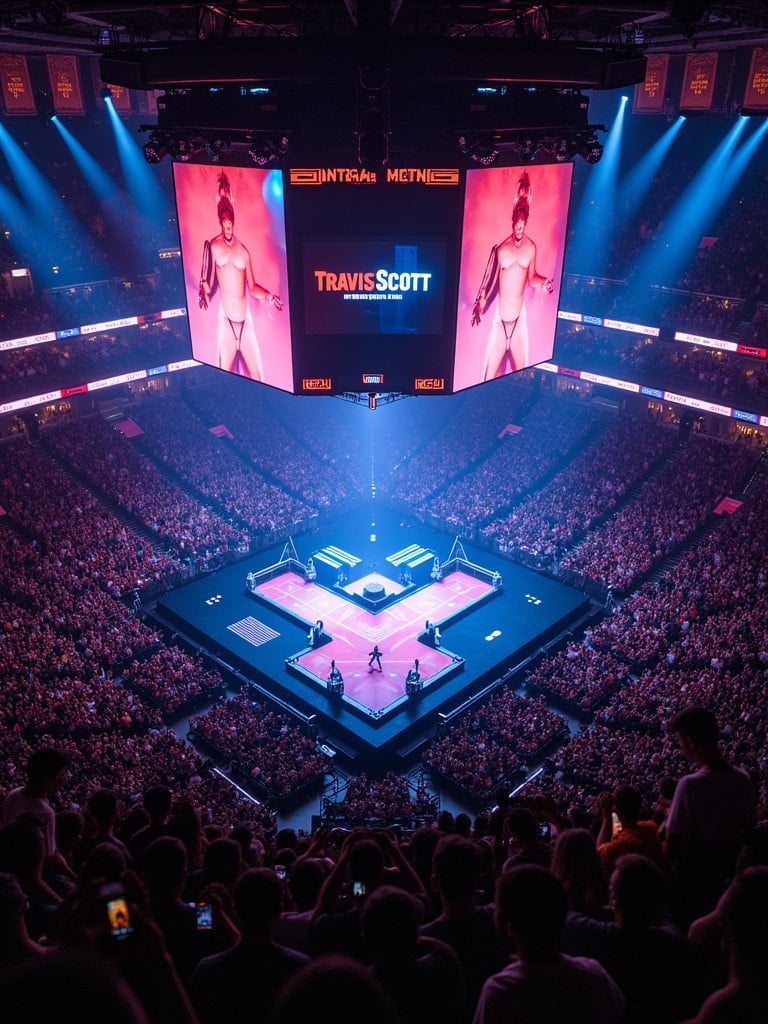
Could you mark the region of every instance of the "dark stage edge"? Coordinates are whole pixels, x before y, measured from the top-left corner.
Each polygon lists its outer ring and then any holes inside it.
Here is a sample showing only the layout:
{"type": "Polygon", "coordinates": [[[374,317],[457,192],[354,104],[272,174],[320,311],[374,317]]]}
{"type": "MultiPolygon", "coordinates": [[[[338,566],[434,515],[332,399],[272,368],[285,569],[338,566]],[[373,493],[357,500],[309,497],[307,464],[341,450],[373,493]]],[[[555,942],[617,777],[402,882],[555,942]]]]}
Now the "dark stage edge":
{"type": "MultiPolygon", "coordinates": [[[[244,587],[247,573],[263,569],[279,561],[283,545],[233,564],[162,597],[155,606],[158,618],[189,637],[235,672],[240,682],[252,682],[307,715],[317,715],[319,739],[359,769],[378,771],[400,766],[395,762],[408,757],[420,738],[435,731],[439,713],[449,713],[488,684],[514,670],[581,619],[592,605],[584,593],[462,542],[468,560],[502,575],[502,592],[441,629],[443,649],[464,659],[460,669],[409,697],[397,701],[377,718],[359,706],[329,693],[325,686],[289,671],[288,660],[306,649],[308,624],[296,622],[275,607],[254,600],[244,587]],[[252,615],[279,635],[257,647],[228,629],[227,625],[252,615]],[[500,635],[488,640],[496,630],[500,635]]],[[[386,556],[414,542],[434,550],[442,561],[447,560],[456,538],[425,525],[403,520],[403,513],[372,506],[337,518],[319,531],[292,539],[301,562],[326,545],[336,545],[362,558],[350,578],[374,572],[397,580],[399,572],[386,561],[386,556]]],[[[414,622],[414,636],[422,632],[424,622],[414,622]]]]}

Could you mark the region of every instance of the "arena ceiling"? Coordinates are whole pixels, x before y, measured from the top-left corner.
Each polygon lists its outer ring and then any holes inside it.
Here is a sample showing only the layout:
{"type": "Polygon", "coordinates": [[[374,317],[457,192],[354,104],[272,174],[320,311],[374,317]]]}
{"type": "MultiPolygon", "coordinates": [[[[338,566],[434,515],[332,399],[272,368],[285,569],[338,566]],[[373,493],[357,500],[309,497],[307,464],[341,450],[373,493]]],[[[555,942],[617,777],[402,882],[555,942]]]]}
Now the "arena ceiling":
{"type": "Polygon", "coordinates": [[[602,48],[631,47],[645,53],[734,48],[768,43],[768,4],[762,0],[722,3],[688,0],[577,3],[535,3],[510,0],[228,0],[218,3],[152,0],[2,0],[0,7],[0,51],[22,53],[63,53],[99,55],[111,50],[149,51],[202,40],[270,37],[281,38],[352,40],[374,48],[395,48],[409,40],[447,39],[462,40],[501,38],[602,48]]]}

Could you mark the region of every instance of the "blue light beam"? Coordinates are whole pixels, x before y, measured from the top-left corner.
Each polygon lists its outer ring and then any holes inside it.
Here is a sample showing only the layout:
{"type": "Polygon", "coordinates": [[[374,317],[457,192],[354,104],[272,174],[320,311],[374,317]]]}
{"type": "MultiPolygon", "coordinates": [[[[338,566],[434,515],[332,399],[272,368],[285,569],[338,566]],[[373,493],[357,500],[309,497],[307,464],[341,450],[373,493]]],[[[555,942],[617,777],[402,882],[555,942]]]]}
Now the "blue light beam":
{"type": "Polygon", "coordinates": [[[77,262],[82,252],[87,250],[86,236],[82,225],[70,211],[61,197],[18,144],[0,121],[0,145],[23,200],[23,216],[17,204],[16,213],[25,235],[23,245],[36,271],[43,271],[46,277],[54,264],[64,267],[77,262]]]}
{"type": "Polygon", "coordinates": [[[733,186],[724,187],[724,183],[734,151],[749,119],[740,117],[667,214],[664,225],[657,239],[645,249],[637,265],[636,285],[643,293],[651,283],[673,288],[694,256],[701,237],[714,223],[733,186]]]}
{"type": "Polygon", "coordinates": [[[619,159],[628,97],[621,96],[618,110],[607,136],[601,160],[592,167],[574,222],[574,236],[579,247],[579,258],[588,263],[588,273],[599,276],[604,273],[608,264],[610,240],[612,236],[618,184],[619,159]]]}
{"type": "Polygon", "coordinates": [[[648,193],[659,170],[673,143],[686,120],[684,116],[680,115],[637,163],[624,176],[618,190],[617,199],[617,208],[621,221],[625,223],[631,219],[648,193]]]}
{"type": "Polygon", "coordinates": [[[155,224],[167,216],[168,203],[157,175],[151,170],[144,157],[142,150],[131,137],[126,127],[118,115],[110,98],[105,98],[104,102],[114,133],[126,188],[139,214],[155,224]]]}
{"type": "Polygon", "coordinates": [[[59,132],[63,140],[86,180],[89,186],[100,202],[105,202],[114,198],[119,191],[118,185],[104,170],[96,160],[64,125],[59,118],[55,117],[51,122],[59,132]]]}

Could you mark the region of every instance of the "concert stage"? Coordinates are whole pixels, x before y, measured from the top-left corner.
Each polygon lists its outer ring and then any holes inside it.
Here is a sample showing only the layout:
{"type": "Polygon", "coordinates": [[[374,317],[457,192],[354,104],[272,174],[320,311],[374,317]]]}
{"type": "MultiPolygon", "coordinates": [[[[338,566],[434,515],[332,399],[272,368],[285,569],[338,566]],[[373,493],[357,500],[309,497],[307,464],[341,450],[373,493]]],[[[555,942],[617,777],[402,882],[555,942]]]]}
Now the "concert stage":
{"type": "Polygon", "coordinates": [[[316,719],[319,738],[326,746],[371,770],[390,766],[436,726],[439,712],[448,713],[488,684],[524,662],[588,612],[590,599],[576,590],[385,509],[368,509],[343,515],[319,531],[231,565],[159,599],[156,614],[232,668],[240,681],[250,681],[316,719]],[[343,693],[327,684],[332,659],[343,677],[343,693]],[[405,677],[417,658],[421,685],[406,690],[405,677]],[[375,644],[382,651],[381,671],[367,663],[375,644]]]}

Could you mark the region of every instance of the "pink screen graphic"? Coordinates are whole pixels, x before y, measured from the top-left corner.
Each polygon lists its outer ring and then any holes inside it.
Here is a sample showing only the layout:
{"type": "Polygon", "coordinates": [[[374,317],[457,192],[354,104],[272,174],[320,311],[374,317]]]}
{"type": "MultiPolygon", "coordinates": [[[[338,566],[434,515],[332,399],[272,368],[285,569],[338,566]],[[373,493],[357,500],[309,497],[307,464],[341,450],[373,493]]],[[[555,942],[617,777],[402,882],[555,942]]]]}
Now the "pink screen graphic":
{"type": "Polygon", "coordinates": [[[463,219],[454,372],[454,392],[552,358],[571,191],[572,163],[470,169],[467,174],[463,219]]]}
{"type": "Polygon", "coordinates": [[[278,170],[176,163],[173,168],[189,324],[194,359],[288,391],[293,391],[293,378],[282,172],[278,170]],[[200,291],[203,279],[209,283],[210,293],[201,304],[200,291]],[[228,226],[228,213],[235,215],[228,226]]]}

